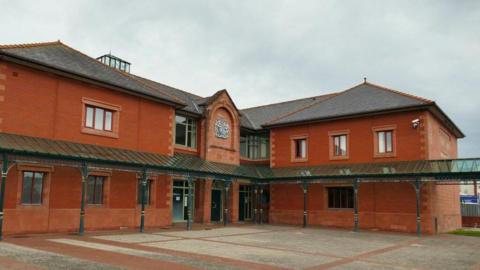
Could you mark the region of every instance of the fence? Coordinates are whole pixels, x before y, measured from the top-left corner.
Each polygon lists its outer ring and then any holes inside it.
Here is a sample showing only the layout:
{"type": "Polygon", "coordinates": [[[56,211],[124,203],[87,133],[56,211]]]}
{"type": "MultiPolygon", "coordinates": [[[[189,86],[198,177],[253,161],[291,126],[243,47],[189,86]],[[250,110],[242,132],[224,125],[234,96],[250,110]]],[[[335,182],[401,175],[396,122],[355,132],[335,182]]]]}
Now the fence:
{"type": "Polygon", "coordinates": [[[476,217],[480,217],[480,204],[461,204],[461,210],[462,216],[476,217]]]}

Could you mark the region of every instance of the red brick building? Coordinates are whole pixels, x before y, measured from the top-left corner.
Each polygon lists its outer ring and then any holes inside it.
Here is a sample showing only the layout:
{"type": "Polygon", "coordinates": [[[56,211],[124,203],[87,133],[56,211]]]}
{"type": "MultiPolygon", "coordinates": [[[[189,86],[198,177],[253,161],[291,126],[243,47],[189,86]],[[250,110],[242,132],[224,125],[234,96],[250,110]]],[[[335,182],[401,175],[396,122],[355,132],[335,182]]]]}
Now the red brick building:
{"type": "MultiPolygon", "coordinates": [[[[129,63],[110,55],[94,59],[59,42],[0,46],[0,148],[5,154],[3,160],[11,159],[5,181],[3,231],[7,234],[77,231],[83,215],[86,230],[130,228],[140,226],[142,211],[142,184],[145,179],[145,227],[161,227],[188,220],[189,208],[194,222],[267,222],[275,224],[306,224],[353,228],[355,215],[361,229],[374,229],[413,232],[417,229],[417,210],[422,212],[421,225],[426,233],[443,232],[461,227],[458,185],[438,185],[433,181],[422,183],[421,197],[417,197],[413,187],[408,181],[361,179],[357,182],[325,177],[302,185],[302,181],[263,181],[263,175],[315,167],[338,168],[340,176],[349,175],[352,167],[371,164],[406,164],[410,161],[457,159],[457,139],[465,136],[433,101],[365,82],[346,90],[330,94],[239,110],[225,89],[209,97],[202,97],[129,73],[129,63]],[[137,167],[140,159],[159,165],[147,177],[125,165],[127,160],[137,167]],[[82,175],[82,170],[64,162],[77,162],[81,157],[90,163],[100,155],[107,166],[89,165],[88,174],[82,175]],[[54,157],[63,158],[64,163],[46,162],[54,157]],[[21,159],[20,153],[38,158],[21,159]],[[82,193],[85,203],[82,210],[82,193]],[[416,198],[421,198],[417,208],[416,198]]],[[[383,166],[389,175],[398,172],[383,166]]]]}

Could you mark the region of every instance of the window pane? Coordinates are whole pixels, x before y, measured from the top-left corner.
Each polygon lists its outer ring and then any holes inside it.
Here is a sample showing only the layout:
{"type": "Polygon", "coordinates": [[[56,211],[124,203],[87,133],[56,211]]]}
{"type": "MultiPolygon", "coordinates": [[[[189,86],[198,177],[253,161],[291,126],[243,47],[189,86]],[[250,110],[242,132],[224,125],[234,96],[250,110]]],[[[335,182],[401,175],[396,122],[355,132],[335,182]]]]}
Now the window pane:
{"type": "Polygon", "coordinates": [[[34,172],[34,181],[32,193],[32,204],[41,204],[42,200],[42,196],[43,178],[43,173],[36,172],[35,174],[34,172]]]}
{"type": "Polygon", "coordinates": [[[386,137],[386,152],[391,152],[393,151],[392,140],[392,132],[390,131],[385,133],[386,137]]]}
{"type": "Polygon", "coordinates": [[[90,107],[87,107],[86,110],[85,126],[88,127],[93,128],[94,108],[90,107]]]}
{"type": "Polygon", "coordinates": [[[111,131],[112,129],[112,112],[108,111],[106,111],[105,114],[105,130],[107,130],[111,131]]]}
{"type": "Polygon", "coordinates": [[[186,126],[181,124],[178,124],[177,122],[176,126],[175,139],[175,143],[181,145],[186,145],[186,126]]]}
{"type": "Polygon", "coordinates": [[[301,141],[301,156],[302,158],[306,158],[306,141],[307,140],[303,139],[301,141]]]}
{"type": "Polygon", "coordinates": [[[381,153],[385,153],[385,133],[383,132],[378,132],[378,152],[381,153]]]}
{"type": "Polygon", "coordinates": [[[102,130],[103,130],[104,118],[104,110],[100,108],[95,108],[95,129],[102,130]]]}
{"type": "Polygon", "coordinates": [[[89,176],[87,183],[87,203],[90,204],[94,204],[94,200],[95,184],[95,177],[93,176],[89,176]]]}
{"type": "Polygon", "coordinates": [[[104,177],[97,177],[96,181],[95,194],[95,204],[102,204],[103,202],[103,189],[104,177]]]}
{"type": "Polygon", "coordinates": [[[340,141],[341,155],[344,156],[346,155],[347,151],[347,147],[346,140],[347,136],[346,135],[342,135],[341,137],[340,135],[340,141]]]}
{"type": "Polygon", "coordinates": [[[30,204],[31,202],[32,182],[33,176],[33,172],[24,172],[23,175],[22,197],[22,203],[26,204],[30,204]]]}

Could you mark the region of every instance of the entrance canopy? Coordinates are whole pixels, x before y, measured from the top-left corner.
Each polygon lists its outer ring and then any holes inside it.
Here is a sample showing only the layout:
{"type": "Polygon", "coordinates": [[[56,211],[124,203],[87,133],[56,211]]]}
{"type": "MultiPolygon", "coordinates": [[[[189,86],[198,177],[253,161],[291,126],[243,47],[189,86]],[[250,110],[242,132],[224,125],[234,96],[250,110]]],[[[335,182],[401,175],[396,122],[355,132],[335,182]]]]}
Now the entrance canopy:
{"type": "Polygon", "coordinates": [[[405,179],[420,178],[424,181],[431,180],[435,181],[448,180],[462,180],[480,179],[480,158],[464,159],[434,160],[396,161],[392,162],[310,166],[306,167],[271,168],[264,165],[231,165],[207,161],[192,155],[176,153],[172,156],[93,145],[4,133],[0,133],[0,153],[7,158],[9,163],[34,162],[49,162],[60,165],[76,167],[80,167],[86,162],[90,166],[109,167],[115,169],[138,171],[146,170],[163,172],[167,174],[176,174],[227,180],[234,178],[253,180],[257,182],[286,182],[303,180],[308,181],[352,179],[357,178],[363,181],[369,180],[394,179],[400,180],[405,179]]]}

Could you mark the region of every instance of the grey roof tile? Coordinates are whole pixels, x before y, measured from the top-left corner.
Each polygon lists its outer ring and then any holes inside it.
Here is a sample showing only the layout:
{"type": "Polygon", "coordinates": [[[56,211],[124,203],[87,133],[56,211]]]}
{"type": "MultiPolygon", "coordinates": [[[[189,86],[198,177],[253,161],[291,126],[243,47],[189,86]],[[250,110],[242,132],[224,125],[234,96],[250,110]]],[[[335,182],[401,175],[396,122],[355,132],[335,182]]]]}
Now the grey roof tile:
{"type": "Polygon", "coordinates": [[[330,98],[319,102],[314,102],[295,112],[280,117],[265,124],[265,126],[270,126],[288,124],[299,122],[323,119],[367,113],[414,106],[419,106],[434,103],[428,100],[389,89],[369,83],[363,83],[330,98]]]}
{"type": "Polygon", "coordinates": [[[52,42],[48,43],[30,44],[22,45],[0,46],[0,54],[18,58],[44,65],[49,67],[78,75],[114,86],[134,92],[181,105],[185,103],[170,92],[175,92],[167,87],[160,88],[158,87],[154,89],[148,85],[138,80],[126,73],[116,70],[101,63],[95,59],[88,56],[60,42],[52,42]]]}

